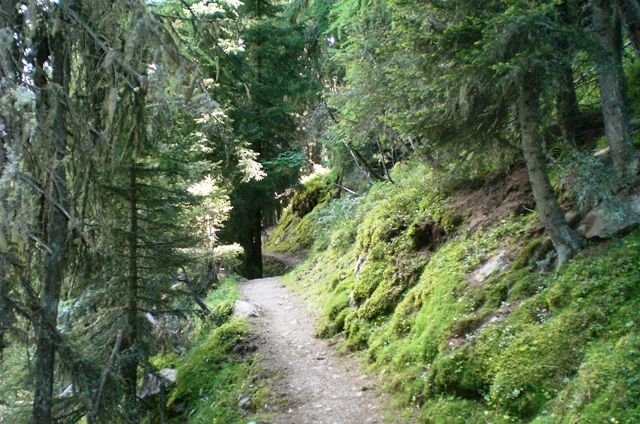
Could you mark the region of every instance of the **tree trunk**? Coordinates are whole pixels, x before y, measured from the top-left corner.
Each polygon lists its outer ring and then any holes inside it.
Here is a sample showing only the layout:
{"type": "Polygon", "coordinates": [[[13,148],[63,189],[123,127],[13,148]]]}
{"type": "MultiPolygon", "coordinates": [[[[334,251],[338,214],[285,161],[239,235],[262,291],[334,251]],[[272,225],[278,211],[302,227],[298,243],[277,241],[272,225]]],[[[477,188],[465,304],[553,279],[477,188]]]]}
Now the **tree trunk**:
{"type": "Polygon", "coordinates": [[[137,185],[136,158],[134,157],[130,168],[129,195],[129,211],[130,215],[129,242],[129,269],[127,293],[127,319],[126,348],[130,350],[129,355],[128,363],[124,371],[124,377],[127,390],[127,396],[130,403],[135,405],[136,397],[137,375],[137,362],[133,351],[137,337],[138,287],[138,230],[137,185]]]}
{"type": "Polygon", "coordinates": [[[249,243],[244,246],[244,270],[243,274],[246,278],[251,279],[262,278],[263,269],[262,268],[262,213],[261,209],[258,207],[249,214],[249,243]]]}
{"type": "Polygon", "coordinates": [[[51,55],[51,62],[53,69],[52,81],[44,88],[45,104],[48,109],[54,111],[54,117],[50,129],[54,159],[54,166],[48,189],[51,201],[48,208],[49,218],[47,243],[52,252],[45,257],[43,290],[41,296],[42,316],[38,318],[35,326],[36,338],[35,367],[35,388],[33,408],[33,423],[48,424],[52,422],[52,404],[56,344],[45,329],[48,324],[55,328],[57,322],[58,306],[65,265],[65,243],[67,236],[67,218],[60,207],[67,209],[66,169],[64,164],[66,153],[66,96],[69,88],[66,80],[67,64],[64,34],[60,31],[50,37],[51,55]]]}
{"type": "Polygon", "coordinates": [[[562,133],[562,137],[572,145],[575,145],[576,139],[576,130],[580,114],[573,76],[573,71],[570,63],[566,62],[561,65],[563,66],[559,78],[559,84],[557,98],[557,108],[558,122],[562,133]]]}
{"type": "Polygon", "coordinates": [[[619,177],[625,180],[636,176],[640,167],[640,162],[632,142],[630,132],[630,122],[626,107],[626,97],[625,93],[626,81],[620,58],[620,32],[616,30],[618,26],[612,3],[608,0],[593,0],[592,5],[593,33],[595,39],[600,48],[596,55],[598,76],[601,99],[601,106],[604,117],[606,134],[613,162],[619,177]]]}
{"type": "Polygon", "coordinates": [[[9,326],[9,309],[4,299],[5,294],[5,258],[3,253],[0,257],[0,365],[3,361],[4,357],[4,349],[6,348],[5,335],[5,331],[9,326]]]}
{"type": "Polygon", "coordinates": [[[616,0],[616,7],[620,18],[633,48],[638,58],[640,59],[640,6],[637,0],[616,0]]]}
{"type": "Polygon", "coordinates": [[[538,130],[538,116],[539,100],[537,87],[533,81],[533,76],[529,75],[524,77],[521,87],[519,102],[519,116],[522,134],[521,144],[536,205],[540,215],[541,222],[551,239],[558,254],[558,267],[562,266],[580,247],[582,238],[568,226],[564,212],[560,206],[547,174],[544,153],[538,130]]]}
{"type": "MultiPolygon", "coordinates": [[[[5,260],[5,255],[0,253],[0,364],[3,360],[3,353],[6,346],[5,337],[6,330],[10,325],[11,312],[7,303],[3,300],[6,293],[5,273],[6,275],[5,260]]],[[[3,176],[7,159],[6,146],[15,146],[13,127],[14,125],[12,113],[7,109],[7,113],[0,113],[0,157],[0,180],[3,176]]],[[[15,65],[18,57],[16,45],[12,43],[10,48],[0,52],[0,80],[3,81],[5,88],[15,86],[16,77],[15,70],[15,65]]],[[[0,30],[5,29],[13,31],[16,17],[15,1],[3,0],[0,3],[0,9],[6,12],[0,14],[0,30]]],[[[6,203],[6,198],[4,194],[0,201],[4,206],[6,203]]]]}

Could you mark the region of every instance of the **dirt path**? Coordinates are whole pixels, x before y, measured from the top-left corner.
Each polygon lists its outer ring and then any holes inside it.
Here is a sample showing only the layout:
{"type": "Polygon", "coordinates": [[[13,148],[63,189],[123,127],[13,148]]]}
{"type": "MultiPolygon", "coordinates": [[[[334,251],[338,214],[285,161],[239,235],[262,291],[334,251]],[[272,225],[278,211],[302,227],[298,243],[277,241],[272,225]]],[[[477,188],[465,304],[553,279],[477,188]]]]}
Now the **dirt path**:
{"type": "Polygon", "coordinates": [[[379,408],[381,397],[375,389],[375,381],[361,373],[357,362],[351,358],[336,355],[333,349],[326,341],[312,338],[315,327],[314,312],[309,305],[282,285],[279,276],[240,283],[238,287],[243,299],[258,307],[262,317],[252,318],[258,340],[258,353],[264,356],[263,366],[271,373],[280,377],[275,380],[272,389],[275,401],[269,407],[272,424],[306,423],[321,424],[343,424],[382,423],[382,413],[379,408]]]}

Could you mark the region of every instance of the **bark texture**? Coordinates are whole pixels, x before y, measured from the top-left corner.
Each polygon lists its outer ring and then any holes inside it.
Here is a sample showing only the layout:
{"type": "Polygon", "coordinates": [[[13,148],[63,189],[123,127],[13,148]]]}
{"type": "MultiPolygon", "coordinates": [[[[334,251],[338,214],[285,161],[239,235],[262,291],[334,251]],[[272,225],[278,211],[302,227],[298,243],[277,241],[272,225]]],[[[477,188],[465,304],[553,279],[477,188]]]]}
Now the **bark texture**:
{"type": "Polygon", "coordinates": [[[136,401],[137,377],[138,362],[135,345],[138,337],[138,307],[139,271],[138,265],[139,249],[138,200],[138,177],[137,160],[138,152],[144,144],[146,135],[146,92],[144,88],[140,87],[138,92],[134,93],[134,107],[135,111],[134,122],[134,131],[132,141],[132,159],[129,171],[129,262],[127,297],[127,330],[125,336],[125,349],[129,349],[128,362],[124,370],[124,377],[126,384],[128,401],[133,406],[136,401]]]}
{"type": "Polygon", "coordinates": [[[127,293],[127,319],[126,348],[130,351],[127,365],[124,370],[124,374],[127,390],[127,397],[131,403],[135,403],[136,397],[137,369],[137,361],[135,361],[135,344],[137,337],[138,287],[138,215],[137,192],[137,176],[136,161],[135,157],[130,168],[129,207],[130,219],[129,226],[129,271],[127,293]]]}
{"type": "Polygon", "coordinates": [[[599,86],[601,98],[601,105],[605,122],[605,130],[613,162],[620,177],[624,179],[629,179],[636,176],[640,167],[640,162],[632,142],[630,132],[630,122],[626,106],[626,80],[623,70],[620,55],[621,46],[619,25],[614,10],[614,4],[609,0],[592,0],[593,36],[600,48],[596,56],[599,86]]]}
{"type": "Polygon", "coordinates": [[[47,244],[52,252],[45,257],[45,271],[41,301],[42,314],[36,322],[36,348],[34,372],[35,376],[35,388],[33,410],[33,423],[48,424],[52,422],[52,405],[56,342],[46,329],[47,325],[56,327],[60,294],[65,265],[65,243],[67,236],[67,218],[61,208],[67,209],[66,169],[64,164],[66,153],[66,124],[67,112],[66,99],[68,88],[67,79],[68,61],[64,35],[60,31],[49,37],[53,73],[51,82],[44,87],[45,105],[53,114],[53,119],[49,122],[51,146],[53,153],[53,168],[47,189],[51,200],[48,207],[47,244]]]}
{"type": "Polygon", "coordinates": [[[580,248],[582,240],[580,236],[568,226],[564,212],[560,206],[547,174],[545,159],[542,143],[538,130],[538,119],[539,97],[537,86],[533,81],[534,77],[530,75],[522,81],[519,102],[519,116],[522,134],[521,144],[532,189],[537,208],[539,212],[541,222],[551,239],[558,254],[558,267],[562,266],[572,255],[576,251],[580,248]]]}

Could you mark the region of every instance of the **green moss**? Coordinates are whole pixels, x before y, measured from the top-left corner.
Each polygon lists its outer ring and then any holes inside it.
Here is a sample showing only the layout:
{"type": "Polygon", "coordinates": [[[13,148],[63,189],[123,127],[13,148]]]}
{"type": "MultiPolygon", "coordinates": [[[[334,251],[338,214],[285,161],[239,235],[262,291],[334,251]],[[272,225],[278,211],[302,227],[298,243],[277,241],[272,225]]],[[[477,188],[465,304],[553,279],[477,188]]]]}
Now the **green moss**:
{"type": "Polygon", "coordinates": [[[419,416],[420,422],[439,424],[456,424],[479,423],[496,423],[510,422],[510,420],[495,415],[498,414],[491,413],[481,405],[472,401],[458,398],[454,396],[445,396],[433,401],[425,403],[419,416]]]}
{"type": "Polygon", "coordinates": [[[213,319],[197,326],[195,336],[188,351],[181,357],[174,353],[163,357],[154,358],[154,364],[158,367],[172,366],[177,369],[177,381],[168,398],[169,405],[173,402],[181,403],[187,410],[174,418],[169,422],[180,423],[225,422],[242,422],[246,413],[240,410],[238,403],[238,395],[251,396],[253,408],[260,408],[268,400],[269,387],[260,381],[253,382],[260,370],[259,363],[250,357],[245,357],[234,353],[234,347],[245,342],[249,331],[248,325],[245,319],[231,318],[231,305],[238,297],[235,280],[229,279],[221,283],[219,287],[208,294],[206,301],[213,313],[213,319]]]}
{"type": "Polygon", "coordinates": [[[527,266],[534,253],[540,246],[544,240],[543,238],[536,238],[523,247],[518,253],[514,259],[512,265],[512,270],[518,270],[527,266]]]}
{"type": "Polygon", "coordinates": [[[287,272],[288,268],[286,265],[279,261],[265,256],[263,256],[263,278],[271,277],[276,276],[282,276],[287,272]]]}
{"type": "Polygon", "coordinates": [[[562,422],[610,422],[631,423],[640,421],[640,355],[640,340],[635,332],[622,337],[614,343],[607,340],[598,343],[590,348],[578,375],[572,379],[564,391],[551,403],[550,411],[554,416],[563,417],[562,422]]]}
{"type": "Polygon", "coordinates": [[[485,375],[484,365],[475,355],[474,351],[468,346],[455,350],[447,354],[439,355],[427,372],[425,376],[429,384],[435,392],[452,394],[458,397],[474,400],[482,400],[482,393],[488,392],[488,382],[485,375]]]}
{"type": "Polygon", "coordinates": [[[323,174],[314,174],[301,185],[300,189],[296,191],[289,205],[285,210],[279,224],[266,244],[268,249],[279,252],[295,252],[307,250],[311,247],[314,241],[314,234],[316,229],[317,211],[330,199],[332,186],[329,175],[323,174]]]}
{"type": "Polygon", "coordinates": [[[416,419],[424,423],[587,422],[636,422],[638,414],[638,341],[636,329],[640,322],[640,229],[621,239],[591,246],[556,273],[539,273],[535,264],[545,258],[553,247],[542,237],[533,238],[539,227],[537,214],[508,218],[475,234],[462,231],[460,218],[445,213],[447,196],[423,168],[398,167],[394,172],[395,185],[380,183],[348,209],[342,201],[325,207],[316,216],[316,229],[325,227],[329,233],[314,238],[323,248],[312,249],[311,260],[295,271],[288,282],[310,294],[324,310],[319,333],[327,338],[342,332],[344,349],[363,351],[372,368],[382,374],[385,389],[394,393],[399,404],[411,411],[421,411],[416,419]],[[486,260],[502,252],[513,258],[511,268],[480,282],[474,274],[486,260]],[[423,231],[429,224],[446,228],[447,235],[425,249],[423,231]],[[340,216],[339,225],[329,221],[340,216]]]}

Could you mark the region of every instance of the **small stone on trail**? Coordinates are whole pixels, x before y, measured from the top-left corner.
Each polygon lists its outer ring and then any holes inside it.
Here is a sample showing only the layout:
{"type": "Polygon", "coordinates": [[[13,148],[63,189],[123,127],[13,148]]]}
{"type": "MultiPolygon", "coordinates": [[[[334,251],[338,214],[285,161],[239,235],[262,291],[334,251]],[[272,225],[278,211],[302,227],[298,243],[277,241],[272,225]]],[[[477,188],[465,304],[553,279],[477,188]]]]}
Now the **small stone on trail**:
{"type": "Polygon", "coordinates": [[[239,407],[242,409],[247,409],[250,407],[251,403],[251,398],[248,396],[241,396],[238,402],[239,407]]]}

